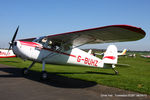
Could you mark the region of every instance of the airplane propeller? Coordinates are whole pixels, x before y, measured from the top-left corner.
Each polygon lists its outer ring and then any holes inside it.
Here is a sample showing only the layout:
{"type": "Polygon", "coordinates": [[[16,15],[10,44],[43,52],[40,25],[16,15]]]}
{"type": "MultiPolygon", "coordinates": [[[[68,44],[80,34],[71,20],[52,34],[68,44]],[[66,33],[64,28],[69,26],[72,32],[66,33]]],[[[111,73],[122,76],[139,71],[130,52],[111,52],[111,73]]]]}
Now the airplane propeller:
{"type": "Polygon", "coordinates": [[[10,43],[9,42],[10,45],[8,50],[10,50],[14,42],[18,32],[19,28],[19,26],[18,26],[12,39],[10,43]]]}
{"type": "Polygon", "coordinates": [[[14,42],[19,29],[19,26],[18,26],[12,39],[11,42],[8,43],[10,44],[6,57],[8,55],[9,51],[11,48],[14,42]]]}

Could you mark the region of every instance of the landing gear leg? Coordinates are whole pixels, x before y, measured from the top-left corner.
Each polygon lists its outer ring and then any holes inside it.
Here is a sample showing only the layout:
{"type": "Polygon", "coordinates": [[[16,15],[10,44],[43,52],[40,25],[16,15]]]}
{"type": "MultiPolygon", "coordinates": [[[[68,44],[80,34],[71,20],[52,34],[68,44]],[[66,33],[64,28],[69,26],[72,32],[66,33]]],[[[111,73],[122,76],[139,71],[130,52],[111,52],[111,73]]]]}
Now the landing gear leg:
{"type": "Polygon", "coordinates": [[[113,71],[114,69],[115,75],[118,75],[120,73],[118,71],[113,68],[112,67],[113,71]]]}
{"type": "Polygon", "coordinates": [[[42,73],[41,78],[45,80],[45,78],[46,80],[48,76],[46,71],[45,70],[45,61],[43,59],[42,64],[43,64],[42,69],[42,73]]]}
{"type": "Polygon", "coordinates": [[[27,68],[24,68],[23,71],[23,75],[26,75],[31,67],[35,64],[35,61],[33,61],[31,65],[27,68]]]}

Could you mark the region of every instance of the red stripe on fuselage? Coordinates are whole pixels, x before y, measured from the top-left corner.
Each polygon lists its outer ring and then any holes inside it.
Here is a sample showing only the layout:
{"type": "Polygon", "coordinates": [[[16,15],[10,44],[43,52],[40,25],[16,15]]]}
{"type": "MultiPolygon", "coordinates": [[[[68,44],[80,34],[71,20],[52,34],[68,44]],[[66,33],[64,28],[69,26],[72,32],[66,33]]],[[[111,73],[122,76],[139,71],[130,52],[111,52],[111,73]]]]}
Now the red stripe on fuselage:
{"type": "Polygon", "coordinates": [[[102,59],[106,58],[114,60],[117,58],[113,56],[106,56],[102,59]]]}
{"type": "Polygon", "coordinates": [[[16,55],[12,56],[0,56],[0,58],[9,58],[16,57],[16,55]]]}
{"type": "Polygon", "coordinates": [[[47,50],[53,52],[65,55],[70,56],[76,58],[76,56],[74,55],[62,52],[52,50],[52,49],[42,47],[40,44],[34,42],[20,41],[21,45],[23,45],[33,47],[41,47],[41,49],[47,50]]]}
{"type": "Polygon", "coordinates": [[[47,48],[43,48],[41,49],[47,50],[52,52],[61,54],[69,56],[76,58],[76,55],[69,54],[64,52],[55,51],[51,49],[47,48]]]}
{"type": "Polygon", "coordinates": [[[33,47],[41,47],[41,45],[37,43],[33,42],[21,41],[20,40],[20,44],[23,45],[33,47]]]}

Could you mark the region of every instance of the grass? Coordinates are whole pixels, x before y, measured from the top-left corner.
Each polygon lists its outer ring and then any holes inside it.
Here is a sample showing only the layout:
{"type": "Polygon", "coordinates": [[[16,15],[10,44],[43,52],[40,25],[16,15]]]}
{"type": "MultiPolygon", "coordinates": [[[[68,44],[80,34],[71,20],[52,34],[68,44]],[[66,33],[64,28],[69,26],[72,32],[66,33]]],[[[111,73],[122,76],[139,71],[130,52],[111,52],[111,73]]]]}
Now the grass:
{"type": "MultiPolygon", "coordinates": [[[[131,66],[117,65],[115,69],[119,71],[119,75],[113,75],[113,73],[114,73],[112,69],[103,69],[87,67],[79,66],[58,65],[56,65],[46,64],[46,71],[50,72],[54,72],[66,77],[80,79],[84,80],[98,82],[96,83],[108,86],[115,87],[127,90],[134,91],[142,93],[150,94],[150,59],[142,58],[141,58],[138,53],[136,58],[127,57],[119,57],[119,63],[124,64],[128,64],[131,66]]],[[[1,64],[10,65],[19,68],[23,68],[28,66],[32,63],[29,61],[24,61],[18,58],[11,58],[3,59],[1,57],[0,62],[1,64]]],[[[31,69],[32,70],[41,71],[42,68],[40,63],[36,63],[31,69]]]]}

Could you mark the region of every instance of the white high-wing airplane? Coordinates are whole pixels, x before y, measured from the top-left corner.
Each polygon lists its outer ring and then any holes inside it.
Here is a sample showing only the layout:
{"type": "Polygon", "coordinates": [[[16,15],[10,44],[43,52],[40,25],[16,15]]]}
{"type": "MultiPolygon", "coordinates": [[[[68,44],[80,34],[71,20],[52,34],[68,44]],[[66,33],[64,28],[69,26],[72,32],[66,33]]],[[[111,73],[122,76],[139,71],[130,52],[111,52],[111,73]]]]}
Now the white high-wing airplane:
{"type": "Polygon", "coordinates": [[[38,38],[29,38],[25,39],[15,40],[19,27],[17,28],[15,33],[10,44],[9,50],[12,46],[12,49],[15,55],[23,59],[25,59],[33,61],[31,65],[27,68],[24,69],[22,73],[27,74],[30,68],[37,62],[39,62],[43,64],[42,69],[42,77],[43,79],[47,78],[47,74],[45,70],[45,65],[46,63],[51,64],[70,64],[87,66],[103,68],[112,68],[115,72],[117,74],[119,73],[113,68],[115,68],[115,64],[117,64],[118,54],[117,49],[115,45],[110,45],[107,49],[102,59],[100,59],[92,55],[77,48],[78,47],[85,44],[107,43],[114,42],[133,41],[141,39],[145,36],[146,33],[140,28],[132,26],[126,25],[109,25],[111,26],[107,26],[90,29],[83,30],[77,31],[58,34],[40,37],[38,38]]]}
{"type": "Polygon", "coordinates": [[[150,55],[141,55],[141,57],[146,58],[150,58],[150,55]]]}

